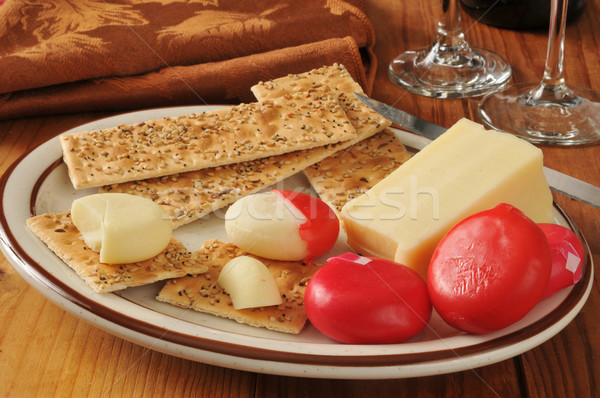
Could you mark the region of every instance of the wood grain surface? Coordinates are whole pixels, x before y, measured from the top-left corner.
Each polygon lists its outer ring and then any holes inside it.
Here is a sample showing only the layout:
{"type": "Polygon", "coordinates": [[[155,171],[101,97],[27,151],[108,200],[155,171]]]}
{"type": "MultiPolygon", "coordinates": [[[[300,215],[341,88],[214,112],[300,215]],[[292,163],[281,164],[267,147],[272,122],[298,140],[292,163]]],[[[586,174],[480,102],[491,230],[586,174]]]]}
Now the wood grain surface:
{"type": "MultiPolygon", "coordinates": [[[[579,315],[560,333],[545,343],[517,357],[489,366],[452,374],[408,379],[367,381],[315,379],[273,376],[227,369],[189,361],[150,350],[113,336],[67,313],[46,299],[23,280],[4,258],[0,257],[0,397],[359,397],[600,397],[600,294],[598,286],[600,255],[600,211],[561,196],[554,199],[565,209],[587,238],[595,265],[595,282],[588,301],[579,315]]],[[[462,117],[477,119],[475,111],[478,99],[436,100],[409,94],[390,83],[387,77],[387,64],[400,52],[428,45],[432,40],[442,1],[398,0],[368,0],[367,12],[376,29],[378,68],[373,97],[426,119],[448,127],[462,117]]],[[[513,67],[513,82],[539,81],[543,70],[547,39],[547,31],[513,31],[494,28],[478,23],[463,14],[463,27],[470,45],[495,51],[505,57],[513,67]]],[[[598,31],[600,5],[597,0],[590,0],[582,17],[570,23],[567,32],[565,63],[567,83],[600,89],[600,35],[598,31]]],[[[109,115],[103,114],[78,114],[4,121],[0,123],[0,172],[4,172],[15,159],[48,139],[70,128],[109,115]]],[[[600,146],[571,148],[542,147],[547,166],[600,186],[600,146]]]]}

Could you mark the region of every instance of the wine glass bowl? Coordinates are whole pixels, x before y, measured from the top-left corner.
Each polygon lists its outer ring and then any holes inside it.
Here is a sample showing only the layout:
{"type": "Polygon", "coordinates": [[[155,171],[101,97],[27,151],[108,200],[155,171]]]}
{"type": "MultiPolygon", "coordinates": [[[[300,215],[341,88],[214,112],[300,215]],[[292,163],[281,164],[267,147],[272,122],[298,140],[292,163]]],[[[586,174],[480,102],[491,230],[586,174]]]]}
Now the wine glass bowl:
{"type": "Polygon", "coordinates": [[[511,75],[511,67],[502,57],[490,51],[472,48],[465,39],[461,24],[458,4],[458,0],[443,0],[443,14],[438,26],[435,40],[429,47],[405,52],[396,57],[389,65],[388,76],[393,83],[412,93],[435,98],[457,98],[479,96],[501,88],[507,84],[511,75]]]}

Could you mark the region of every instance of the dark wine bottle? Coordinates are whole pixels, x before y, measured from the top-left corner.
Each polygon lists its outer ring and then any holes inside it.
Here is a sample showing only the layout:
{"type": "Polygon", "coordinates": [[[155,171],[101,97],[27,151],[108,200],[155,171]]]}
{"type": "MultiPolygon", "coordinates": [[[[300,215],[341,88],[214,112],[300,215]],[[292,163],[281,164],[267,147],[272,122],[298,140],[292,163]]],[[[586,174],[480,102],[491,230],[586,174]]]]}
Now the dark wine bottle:
{"type": "MultiPolygon", "coordinates": [[[[479,22],[502,28],[515,29],[535,29],[548,27],[550,16],[550,0],[460,0],[462,8],[466,13],[479,22]]],[[[581,14],[588,0],[570,0],[568,6],[567,23],[575,21],[581,14]]]]}

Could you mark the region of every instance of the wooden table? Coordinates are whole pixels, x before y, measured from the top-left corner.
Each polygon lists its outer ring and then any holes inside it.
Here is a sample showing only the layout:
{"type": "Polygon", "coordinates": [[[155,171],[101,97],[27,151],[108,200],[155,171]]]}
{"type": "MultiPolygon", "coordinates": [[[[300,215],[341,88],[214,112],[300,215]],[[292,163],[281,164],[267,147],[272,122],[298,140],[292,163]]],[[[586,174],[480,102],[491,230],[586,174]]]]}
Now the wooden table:
{"type": "MultiPolygon", "coordinates": [[[[0,260],[0,396],[13,397],[78,396],[175,396],[256,397],[273,396],[294,397],[417,396],[448,397],[452,396],[503,397],[528,396],[585,397],[600,396],[600,294],[597,283],[600,269],[596,265],[596,282],[588,301],[579,315],[558,335],[533,350],[497,364],[453,374],[408,379],[376,381],[308,379],[267,375],[227,369],[193,362],[152,351],[108,334],[65,312],[25,283],[2,256],[0,260]]],[[[477,120],[474,110],[478,100],[436,100],[408,94],[387,80],[387,65],[399,52],[427,45],[433,38],[434,26],[439,15],[439,2],[414,0],[369,0],[367,13],[376,28],[378,67],[373,97],[431,121],[450,126],[462,116],[477,120]]],[[[463,26],[471,45],[496,51],[507,59],[513,67],[515,82],[538,81],[542,73],[546,48],[546,32],[520,32],[496,29],[463,17],[463,26]]],[[[568,84],[600,88],[600,39],[596,30],[600,14],[599,1],[590,1],[586,12],[577,23],[570,24],[567,34],[565,65],[568,84]]],[[[12,162],[29,149],[67,129],[106,115],[102,114],[80,114],[76,115],[13,120],[0,123],[0,170],[4,172],[12,162]]],[[[563,148],[543,147],[546,165],[596,185],[600,186],[600,145],[582,148],[563,148]]],[[[588,240],[596,264],[600,263],[600,211],[557,195],[556,200],[571,216],[588,240]]]]}

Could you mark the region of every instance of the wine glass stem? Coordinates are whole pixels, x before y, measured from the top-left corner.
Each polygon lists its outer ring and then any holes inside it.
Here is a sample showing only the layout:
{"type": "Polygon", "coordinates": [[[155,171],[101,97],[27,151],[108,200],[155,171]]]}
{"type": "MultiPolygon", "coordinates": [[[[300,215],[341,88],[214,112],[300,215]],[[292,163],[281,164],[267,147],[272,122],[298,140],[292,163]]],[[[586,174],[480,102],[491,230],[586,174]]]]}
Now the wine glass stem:
{"type": "Polygon", "coordinates": [[[463,51],[469,48],[469,46],[465,39],[462,29],[458,0],[442,0],[442,15],[438,23],[437,32],[435,43],[441,51],[463,51]]]}
{"type": "Polygon", "coordinates": [[[548,44],[545,68],[542,80],[538,89],[534,90],[531,94],[535,99],[541,100],[545,97],[550,98],[559,99],[570,95],[570,90],[567,88],[563,74],[564,46],[568,0],[551,0],[551,7],[548,44]]]}

